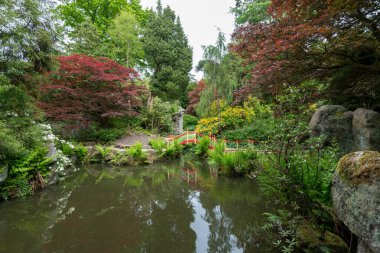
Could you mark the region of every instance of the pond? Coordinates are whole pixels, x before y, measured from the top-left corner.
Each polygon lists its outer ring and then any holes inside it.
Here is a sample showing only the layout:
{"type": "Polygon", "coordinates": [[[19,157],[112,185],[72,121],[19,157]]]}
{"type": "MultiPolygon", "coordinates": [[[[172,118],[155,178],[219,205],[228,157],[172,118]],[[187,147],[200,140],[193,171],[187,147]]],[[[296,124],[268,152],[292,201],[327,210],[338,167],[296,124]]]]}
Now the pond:
{"type": "Polygon", "coordinates": [[[267,252],[269,250],[262,249],[252,230],[252,226],[262,218],[265,211],[265,202],[257,184],[252,180],[245,178],[236,178],[218,177],[213,169],[191,157],[183,157],[182,159],[147,166],[125,167],[86,166],[74,175],[58,185],[37,193],[29,198],[14,200],[0,204],[0,252],[13,253],[51,252],[60,253],[107,253],[130,252],[267,252]]]}

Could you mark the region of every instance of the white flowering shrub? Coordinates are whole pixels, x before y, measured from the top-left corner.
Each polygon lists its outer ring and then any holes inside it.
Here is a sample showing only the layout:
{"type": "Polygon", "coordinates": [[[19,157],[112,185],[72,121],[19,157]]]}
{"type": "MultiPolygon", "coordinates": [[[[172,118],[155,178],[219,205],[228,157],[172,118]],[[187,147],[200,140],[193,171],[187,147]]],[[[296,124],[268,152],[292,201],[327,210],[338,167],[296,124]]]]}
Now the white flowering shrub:
{"type": "Polygon", "coordinates": [[[52,129],[51,125],[47,124],[39,124],[39,127],[42,129],[43,133],[43,140],[47,142],[53,143],[55,148],[57,148],[56,152],[55,154],[51,154],[53,159],[54,157],[55,163],[51,166],[50,167],[51,171],[56,173],[60,176],[66,176],[67,173],[66,173],[65,169],[70,166],[74,167],[71,161],[67,156],[71,155],[75,148],[75,146],[71,143],[67,141],[59,139],[52,131],[52,129]]]}

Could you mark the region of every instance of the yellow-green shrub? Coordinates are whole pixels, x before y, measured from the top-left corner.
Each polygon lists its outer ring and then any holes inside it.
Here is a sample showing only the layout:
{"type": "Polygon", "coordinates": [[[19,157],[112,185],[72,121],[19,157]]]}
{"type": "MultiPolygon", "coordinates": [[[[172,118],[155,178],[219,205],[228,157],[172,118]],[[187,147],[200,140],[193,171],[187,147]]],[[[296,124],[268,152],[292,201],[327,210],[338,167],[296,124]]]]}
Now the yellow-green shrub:
{"type": "Polygon", "coordinates": [[[248,107],[243,107],[239,106],[233,107],[230,106],[225,108],[221,113],[220,118],[220,123],[219,121],[219,117],[210,117],[201,119],[196,127],[196,131],[201,133],[210,134],[216,134],[219,129],[219,123],[222,130],[233,129],[237,127],[241,126],[245,123],[251,122],[255,114],[252,108],[248,107]]]}

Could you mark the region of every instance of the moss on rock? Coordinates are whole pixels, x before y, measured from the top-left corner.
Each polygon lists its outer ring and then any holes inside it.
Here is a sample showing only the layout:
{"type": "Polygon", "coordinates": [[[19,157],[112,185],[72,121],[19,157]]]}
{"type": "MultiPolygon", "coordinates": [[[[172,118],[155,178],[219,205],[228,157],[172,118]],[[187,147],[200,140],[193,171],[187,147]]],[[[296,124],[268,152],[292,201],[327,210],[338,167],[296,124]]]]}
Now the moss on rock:
{"type": "Polygon", "coordinates": [[[372,151],[361,151],[359,152],[351,153],[343,157],[338,163],[336,172],[343,180],[347,181],[351,184],[356,185],[364,183],[368,184],[372,184],[376,181],[380,181],[380,152],[372,151]]]}
{"type": "Polygon", "coordinates": [[[345,253],[348,251],[348,247],[342,238],[328,231],[323,234],[315,227],[310,223],[305,220],[298,226],[296,235],[300,242],[300,247],[303,252],[312,253],[328,252],[345,253]]]}

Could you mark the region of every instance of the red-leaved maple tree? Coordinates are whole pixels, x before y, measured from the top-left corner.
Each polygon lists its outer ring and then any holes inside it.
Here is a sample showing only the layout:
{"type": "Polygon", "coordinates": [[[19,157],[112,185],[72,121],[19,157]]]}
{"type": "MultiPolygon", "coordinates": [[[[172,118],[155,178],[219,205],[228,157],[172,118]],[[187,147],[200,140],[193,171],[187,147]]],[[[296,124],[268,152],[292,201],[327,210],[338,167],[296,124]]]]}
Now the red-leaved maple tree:
{"type": "Polygon", "coordinates": [[[42,85],[40,89],[41,98],[38,104],[45,112],[47,118],[56,121],[63,121],[69,123],[79,123],[83,126],[87,126],[89,123],[96,122],[102,125],[106,125],[109,118],[125,116],[136,116],[142,105],[141,97],[145,92],[147,88],[134,84],[140,75],[134,70],[123,66],[107,58],[97,58],[84,55],[73,55],[71,56],[58,56],[59,69],[48,74],[48,82],[42,85]]]}
{"type": "Polygon", "coordinates": [[[316,79],[330,84],[328,91],[331,98],[338,102],[356,103],[366,107],[373,107],[380,97],[380,2],[372,0],[272,0],[268,12],[272,19],[266,21],[242,25],[236,29],[234,36],[235,43],[231,46],[232,50],[237,53],[244,59],[247,66],[251,66],[251,71],[247,73],[250,78],[250,83],[240,91],[240,95],[250,94],[256,87],[270,94],[278,94],[287,85],[296,85],[308,79],[316,79]]]}
{"type": "Polygon", "coordinates": [[[197,104],[199,103],[202,91],[204,91],[206,87],[206,83],[205,80],[200,80],[194,89],[188,93],[189,103],[186,109],[186,113],[188,114],[195,115],[195,112],[197,104]]]}

